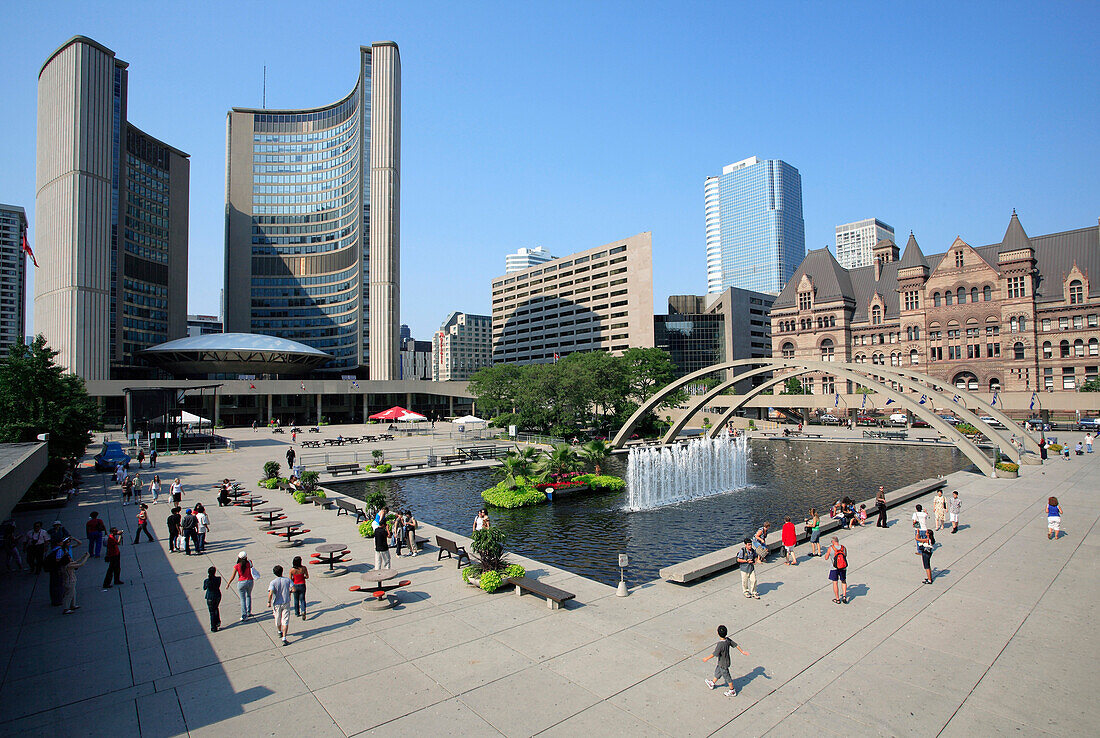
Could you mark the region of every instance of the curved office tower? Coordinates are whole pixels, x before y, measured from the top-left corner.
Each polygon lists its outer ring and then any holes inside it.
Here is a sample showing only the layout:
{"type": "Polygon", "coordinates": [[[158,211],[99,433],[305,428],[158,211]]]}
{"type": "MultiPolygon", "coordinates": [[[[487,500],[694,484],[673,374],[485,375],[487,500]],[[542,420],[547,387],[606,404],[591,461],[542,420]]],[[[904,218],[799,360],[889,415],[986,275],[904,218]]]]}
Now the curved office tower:
{"type": "Polygon", "coordinates": [[[377,379],[399,379],[400,60],[397,46],[391,41],[360,48],[360,78],[350,93],[340,101],[318,108],[296,110],[232,109],[227,116],[227,163],[225,301],[225,331],[273,335],[310,345],[335,357],[325,370],[377,379]]]}
{"type": "Polygon", "coordinates": [[[151,376],[156,372],[138,356],[143,349],[186,334],[189,156],[143,132],[127,121],[128,65],[107,48],[87,37],[75,36],[47,58],[39,74],[37,128],[36,254],[40,265],[35,278],[35,327],[59,353],[58,363],[87,380],[124,379],[151,376]]]}

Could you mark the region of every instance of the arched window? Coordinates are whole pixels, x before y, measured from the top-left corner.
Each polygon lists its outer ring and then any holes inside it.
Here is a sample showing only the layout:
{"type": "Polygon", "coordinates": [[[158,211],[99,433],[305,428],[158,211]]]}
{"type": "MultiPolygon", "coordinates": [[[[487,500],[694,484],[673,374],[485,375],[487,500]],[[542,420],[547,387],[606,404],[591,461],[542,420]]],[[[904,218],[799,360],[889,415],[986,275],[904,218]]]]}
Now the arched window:
{"type": "Polygon", "coordinates": [[[1026,328],[1026,316],[1019,316],[1018,319],[1019,329],[1022,333],[1026,328]]]}
{"type": "Polygon", "coordinates": [[[1074,280],[1070,282],[1069,291],[1070,304],[1083,304],[1083,286],[1081,280],[1074,280]]]}
{"type": "Polygon", "coordinates": [[[1017,317],[1014,316],[1010,318],[1010,332],[1014,333],[1018,332],[1019,326],[1017,317]]]}
{"type": "Polygon", "coordinates": [[[911,365],[919,365],[919,352],[915,349],[910,350],[909,360],[911,365]]]}
{"type": "Polygon", "coordinates": [[[882,322],[882,311],[880,306],[877,305],[872,307],[871,317],[873,325],[880,325],[882,322]]]}
{"type": "Polygon", "coordinates": [[[866,359],[865,355],[861,354],[857,354],[854,359],[855,363],[861,364],[865,363],[866,359]]]}
{"type": "Polygon", "coordinates": [[[974,303],[978,302],[978,290],[976,287],[972,287],[970,291],[970,302],[974,303]]]}
{"type": "Polygon", "coordinates": [[[1062,340],[1060,343],[1060,358],[1066,358],[1070,356],[1070,345],[1068,340],[1062,340]]]}
{"type": "Polygon", "coordinates": [[[1025,358],[1025,353],[1024,344],[1021,342],[1016,342],[1013,347],[1014,359],[1020,360],[1025,358]]]}
{"type": "Polygon", "coordinates": [[[983,286],[983,300],[989,302],[992,298],[992,291],[990,285],[983,286]]]}
{"type": "Polygon", "coordinates": [[[1047,359],[1052,358],[1052,345],[1050,341],[1045,341],[1042,345],[1043,358],[1047,359]]]}
{"type": "Polygon", "coordinates": [[[1079,357],[1085,356],[1085,347],[1083,339],[1076,339],[1073,344],[1074,352],[1074,356],[1079,357]]]}
{"type": "Polygon", "coordinates": [[[954,376],[953,382],[956,387],[973,391],[978,391],[978,381],[976,375],[970,372],[961,372],[954,376]]]}
{"type": "Polygon", "coordinates": [[[946,306],[952,306],[954,298],[952,291],[946,291],[944,294],[944,301],[946,306]]]}
{"type": "Polygon", "coordinates": [[[933,306],[937,307],[941,306],[941,295],[938,291],[933,294],[933,306]]]}
{"type": "Polygon", "coordinates": [[[788,359],[794,358],[795,350],[794,344],[790,342],[787,342],[782,345],[781,351],[783,359],[788,359]]]}
{"type": "Polygon", "coordinates": [[[966,303],[966,289],[960,286],[957,290],[957,301],[960,305],[966,303]]]}
{"type": "Polygon", "coordinates": [[[1001,387],[1000,379],[994,377],[989,380],[989,392],[995,392],[1000,391],[1001,387]]]}
{"type": "Polygon", "coordinates": [[[835,349],[834,343],[832,339],[827,338],[822,341],[820,347],[821,361],[833,361],[834,357],[835,349]]]}
{"type": "Polygon", "coordinates": [[[1094,337],[1089,339],[1088,346],[1088,350],[1089,356],[1097,356],[1100,351],[1100,341],[1094,337]]]}

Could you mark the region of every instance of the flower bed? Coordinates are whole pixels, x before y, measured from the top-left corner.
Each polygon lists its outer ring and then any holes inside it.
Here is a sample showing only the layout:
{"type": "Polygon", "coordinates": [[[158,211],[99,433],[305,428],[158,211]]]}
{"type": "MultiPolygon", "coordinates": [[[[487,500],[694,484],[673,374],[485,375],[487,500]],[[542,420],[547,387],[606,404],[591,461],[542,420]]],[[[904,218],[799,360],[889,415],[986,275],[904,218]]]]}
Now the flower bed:
{"type": "Polygon", "coordinates": [[[523,478],[519,478],[520,484],[512,489],[505,480],[482,492],[482,498],[489,505],[502,508],[517,508],[546,503],[546,495],[523,478]]]}

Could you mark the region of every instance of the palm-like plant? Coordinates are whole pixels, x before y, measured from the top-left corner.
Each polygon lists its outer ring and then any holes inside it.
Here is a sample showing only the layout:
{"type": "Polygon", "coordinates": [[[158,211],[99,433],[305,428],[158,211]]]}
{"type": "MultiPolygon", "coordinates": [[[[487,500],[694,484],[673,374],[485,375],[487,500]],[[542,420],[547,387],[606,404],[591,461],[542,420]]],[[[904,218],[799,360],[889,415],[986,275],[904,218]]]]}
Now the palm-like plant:
{"type": "Polygon", "coordinates": [[[580,455],[586,463],[592,466],[596,475],[602,474],[601,468],[602,464],[606,462],[610,455],[610,446],[604,440],[590,440],[581,447],[580,455]]]}
{"type": "Polygon", "coordinates": [[[492,476],[496,479],[506,482],[511,489],[517,487],[519,478],[530,476],[532,466],[532,462],[519,453],[511,451],[501,460],[501,465],[492,470],[492,476]]]}
{"type": "Polygon", "coordinates": [[[561,476],[570,472],[577,471],[582,465],[581,459],[570,444],[554,444],[551,450],[547,451],[539,461],[538,466],[541,479],[549,479],[561,476]]]}

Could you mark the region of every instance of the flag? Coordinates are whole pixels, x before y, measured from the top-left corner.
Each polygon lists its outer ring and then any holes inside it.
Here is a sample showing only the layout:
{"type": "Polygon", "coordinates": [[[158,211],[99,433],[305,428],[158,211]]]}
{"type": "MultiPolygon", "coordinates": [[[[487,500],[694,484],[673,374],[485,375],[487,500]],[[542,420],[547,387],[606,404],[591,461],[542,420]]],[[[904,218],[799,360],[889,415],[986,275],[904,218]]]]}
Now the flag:
{"type": "Polygon", "coordinates": [[[254,383],[250,382],[250,389],[256,389],[256,387],[254,383]]]}
{"type": "Polygon", "coordinates": [[[838,407],[839,405],[839,393],[835,393],[835,400],[834,407],[838,407]]]}
{"type": "Polygon", "coordinates": [[[887,399],[885,405],[889,405],[893,403],[895,401],[891,399],[887,399]]]}
{"type": "Polygon", "coordinates": [[[992,403],[991,401],[991,406],[996,406],[998,397],[998,394],[995,390],[993,393],[992,403]]]}
{"type": "Polygon", "coordinates": [[[866,401],[867,397],[866,392],[864,392],[862,397],[861,408],[865,408],[866,404],[866,401]]]}
{"type": "Polygon", "coordinates": [[[1030,403],[1029,408],[1030,410],[1034,410],[1036,401],[1036,394],[1037,393],[1033,392],[1030,403]]]}
{"type": "Polygon", "coordinates": [[[923,405],[926,404],[927,399],[927,395],[922,394],[919,404],[923,405]]]}
{"type": "Polygon", "coordinates": [[[953,397],[953,402],[958,403],[961,399],[960,395],[956,394],[953,397]]]}
{"type": "Polygon", "coordinates": [[[558,353],[554,353],[554,363],[557,363],[559,359],[559,355],[558,353]]]}
{"type": "Polygon", "coordinates": [[[22,226],[21,237],[21,247],[23,252],[31,259],[33,264],[36,268],[39,266],[29,243],[27,236],[27,225],[25,221],[22,226]]]}
{"type": "Polygon", "coordinates": [[[353,388],[358,389],[359,389],[359,385],[358,385],[357,381],[353,380],[352,383],[353,388]]]}
{"type": "Polygon", "coordinates": [[[303,381],[300,385],[301,390],[303,390],[303,392],[306,388],[305,384],[303,381]]]}

